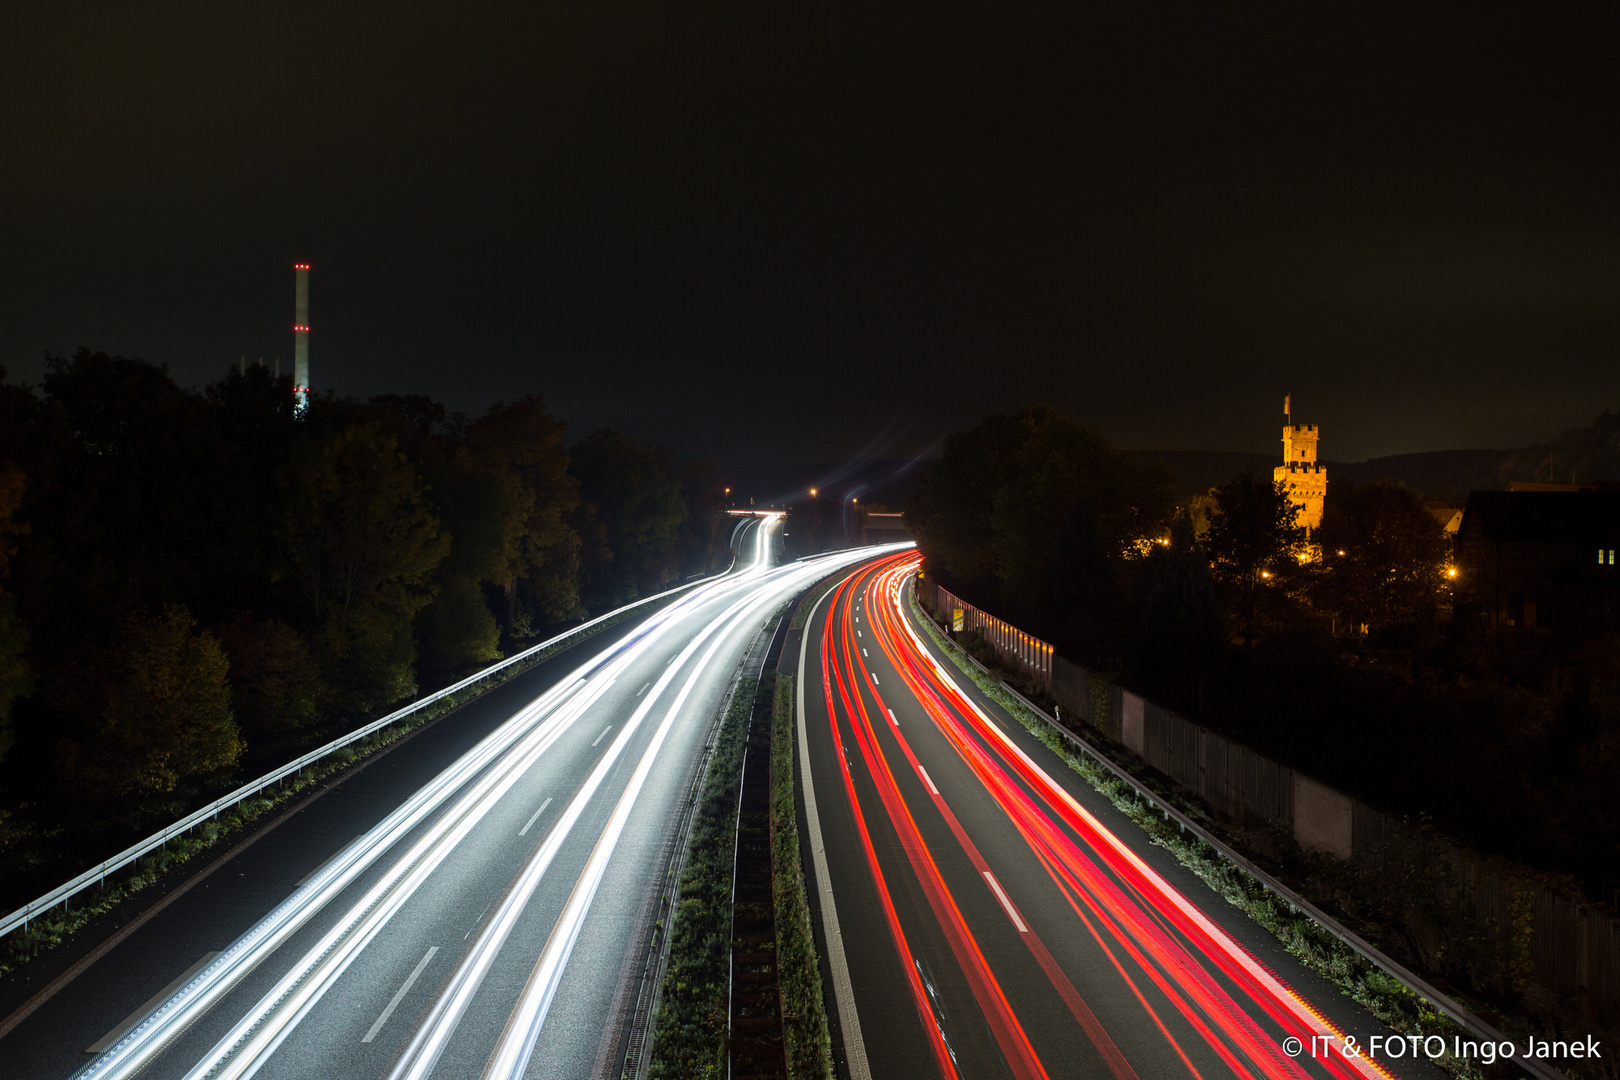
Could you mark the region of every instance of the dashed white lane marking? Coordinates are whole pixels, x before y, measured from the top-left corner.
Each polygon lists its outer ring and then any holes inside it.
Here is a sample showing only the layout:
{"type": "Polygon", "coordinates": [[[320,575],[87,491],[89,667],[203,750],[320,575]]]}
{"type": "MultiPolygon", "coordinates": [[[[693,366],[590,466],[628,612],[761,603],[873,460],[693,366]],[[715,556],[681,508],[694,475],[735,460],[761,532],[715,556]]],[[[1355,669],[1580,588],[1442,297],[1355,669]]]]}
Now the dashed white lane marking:
{"type": "Polygon", "coordinates": [[[940,795],[939,791],[924,767],[919,764],[917,769],[931,792],[935,795],[940,795]]]}
{"type": "Polygon", "coordinates": [[[869,673],[875,685],[880,685],[880,682],[876,673],[874,672],[869,672],[869,673]]]}
{"type": "Polygon", "coordinates": [[[378,1033],[438,950],[437,946],[429,948],[424,956],[402,985],[371,1027],[361,1040],[362,1043],[370,1043],[378,1033]]]}
{"type": "Polygon", "coordinates": [[[1027,933],[1028,929],[1013,906],[997,880],[991,872],[986,869],[983,874],[996,896],[1020,933],[1027,933]]]}
{"type": "Polygon", "coordinates": [[[605,736],[612,728],[613,725],[608,725],[597,737],[591,744],[593,748],[598,745],[605,736]]]}
{"type": "Polygon", "coordinates": [[[863,645],[862,649],[863,657],[869,656],[867,651],[863,645]]]}
{"type": "Polygon", "coordinates": [[[96,1055],[104,1052],[167,1000],[216,957],[218,951],[209,952],[162,990],[140,1006],[129,1016],[94,1044],[87,1048],[85,1053],[96,1055]]]}
{"type": "Polygon", "coordinates": [[[896,718],[891,708],[886,710],[887,711],[892,724],[897,727],[899,726],[896,718]]]}
{"type": "Polygon", "coordinates": [[[635,696],[639,698],[650,686],[650,682],[648,682],[639,690],[637,692],[635,696]]]}
{"type": "Polygon", "coordinates": [[[546,808],[553,801],[551,797],[547,797],[541,804],[518,834],[520,837],[526,834],[546,808]]]}

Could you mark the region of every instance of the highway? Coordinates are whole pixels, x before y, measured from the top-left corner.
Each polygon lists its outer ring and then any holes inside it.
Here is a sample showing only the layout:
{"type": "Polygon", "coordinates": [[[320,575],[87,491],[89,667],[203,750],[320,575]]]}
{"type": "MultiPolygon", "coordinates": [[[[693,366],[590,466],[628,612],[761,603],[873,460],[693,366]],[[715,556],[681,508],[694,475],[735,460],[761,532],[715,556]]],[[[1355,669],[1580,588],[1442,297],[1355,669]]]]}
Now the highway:
{"type": "Polygon", "coordinates": [[[670,852],[719,711],[763,624],[784,601],[833,569],[870,557],[874,548],[772,567],[779,518],[766,517],[745,526],[740,569],[690,591],[647,618],[543,664],[350,774],[161,910],[0,1039],[0,1076],[244,1080],[334,1076],[408,1078],[619,1076],[670,852]]]}
{"type": "Polygon", "coordinates": [[[1439,1077],[1428,1061],[1372,1061],[1340,1053],[1346,1034],[1361,1046],[1389,1029],[1285,952],[1274,937],[1224,901],[978,689],[915,624],[908,597],[919,556],[906,551],[854,570],[813,609],[801,645],[797,687],[802,826],[808,838],[810,890],[850,1078],[1115,1078],[1439,1077]]]}

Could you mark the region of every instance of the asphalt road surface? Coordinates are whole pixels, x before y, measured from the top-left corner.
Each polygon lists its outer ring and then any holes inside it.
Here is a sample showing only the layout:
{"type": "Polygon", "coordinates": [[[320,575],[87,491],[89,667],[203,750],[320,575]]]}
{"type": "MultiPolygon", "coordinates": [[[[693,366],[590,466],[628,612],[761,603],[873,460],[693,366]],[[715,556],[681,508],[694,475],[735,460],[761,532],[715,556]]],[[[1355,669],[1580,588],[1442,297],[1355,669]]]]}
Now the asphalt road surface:
{"type": "MultiPolygon", "coordinates": [[[[721,706],[765,621],[786,599],[832,569],[870,556],[872,550],[771,567],[777,518],[748,524],[739,570],[693,590],[639,623],[616,629],[530,671],[342,778],[231,858],[208,861],[190,887],[23,1019],[0,1042],[0,1077],[284,1078],[536,1077],[578,1080],[619,1074],[673,841],[721,706]]],[[[72,958],[72,950],[28,965],[0,988],[0,1019],[72,958]]],[[[160,898],[143,893],[130,910],[93,926],[78,951],[160,898]]]]}
{"type": "Polygon", "coordinates": [[[858,569],[817,605],[806,627],[799,673],[799,757],[813,901],[850,1077],[1142,1078],[1442,1076],[1427,1060],[1347,1056],[1344,1035],[1361,1047],[1389,1029],[1283,951],[1276,939],[1223,900],[984,695],[914,623],[908,598],[918,557],[901,552],[858,569]]]}

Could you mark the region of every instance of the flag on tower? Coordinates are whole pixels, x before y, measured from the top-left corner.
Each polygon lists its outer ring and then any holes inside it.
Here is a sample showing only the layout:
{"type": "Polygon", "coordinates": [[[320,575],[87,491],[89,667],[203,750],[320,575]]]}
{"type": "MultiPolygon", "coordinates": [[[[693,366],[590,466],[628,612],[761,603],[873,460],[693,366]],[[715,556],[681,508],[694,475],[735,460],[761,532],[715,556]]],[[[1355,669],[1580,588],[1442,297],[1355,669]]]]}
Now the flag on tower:
{"type": "Polygon", "coordinates": [[[1285,415],[1291,417],[1291,395],[1285,395],[1284,411],[1285,415]]]}

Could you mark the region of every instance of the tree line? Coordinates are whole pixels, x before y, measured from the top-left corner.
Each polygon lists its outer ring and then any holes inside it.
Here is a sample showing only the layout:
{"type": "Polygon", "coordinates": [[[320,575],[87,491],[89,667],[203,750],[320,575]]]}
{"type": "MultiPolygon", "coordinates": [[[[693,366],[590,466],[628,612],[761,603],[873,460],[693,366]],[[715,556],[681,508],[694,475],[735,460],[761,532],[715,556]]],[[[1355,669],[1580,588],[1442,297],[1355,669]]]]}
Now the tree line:
{"type": "MultiPolygon", "coordinates": [[[[1179,499],[1163,466],[1137,465],[1100,436],[1047,407],[1033,406],[1014,414],[996,414],[946,440],[941,458],[920,478],[905,512],[927,568],[961,596],[1053,644],[1058,653],[1200,723],[1204,723],[1380,806],[1437,823],[1480,848],[1579,876],[1595,894],[1620,866],[1620,824],[1611,805],[1620,778],[1620,638],[1528,635],[1496,641],[1458,630],[1449,617],[1450,542],[1418,493],[1390,481],[1360,485],[1331,480],[1321,527],[1307,538],[1282,485],[1251,470],[1192,498],[1179,499]]],[[[1615,418],[1605,412],[1585,441],[1614,442],[1615,418]]]]}
{"type": "Polygon", "coordinates": [[[150,815],[172,813],[245,767],[281,758],[317,736],[493,660],[514,646],[712,567],[724,559],[723,489],[711,465],[677,461],[670,449],[603,429],[573,443],[539,395],[497,404],[471,418],[422,396],[313,397],[303,417],[294,414],[291,381],[259,366],[236,369],[200,390],[180,388],[162,365],[83,350],[70,357],[49,357],[38,388],[9,383],[0,367],[0,849],[76,824],[117,822],[133,828],[150,815]]]}

